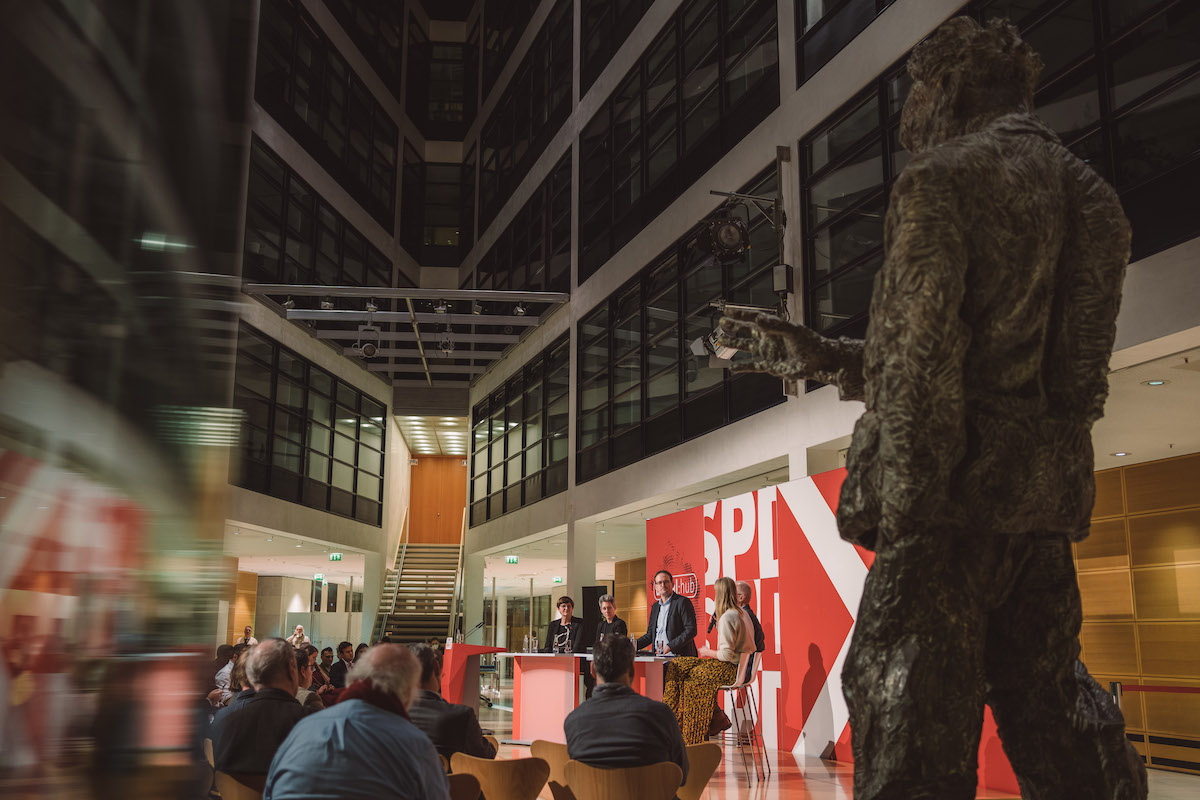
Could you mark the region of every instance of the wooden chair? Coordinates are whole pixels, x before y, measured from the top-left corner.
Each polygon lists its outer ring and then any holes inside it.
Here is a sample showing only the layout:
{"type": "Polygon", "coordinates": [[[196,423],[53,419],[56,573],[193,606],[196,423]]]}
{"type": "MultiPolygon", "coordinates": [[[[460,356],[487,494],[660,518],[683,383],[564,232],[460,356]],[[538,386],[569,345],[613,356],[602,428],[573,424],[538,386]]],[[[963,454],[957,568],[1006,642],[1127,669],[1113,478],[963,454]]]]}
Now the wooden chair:
{"type": "Polygon", "coordinates": [[[463,773],[448,775],[450,800],[479,800],[480,794],[480,784],[478,779],[473,775],[463,773]]]}
{"type": "Polygon", "coordinates": [[[443,754],[438,754],[439,760],[443,769],[443,772],[449,774],[451,771],[450,763],[443,754]]]}
{"type": "Polygon", "coordinates": [[[217,788],[223,800],[261,800],[262,796],[261,791],[242,783],[229,774],[217,770],[215,774],[217,788]]]}
{"type": "Polygon", "coordinates": [[[542,740],[534,740],[529,747],[532,756],[545,760],[550,768],[549,780],[557,783],[563,786],[567,785],[565,767],[570,758],[566,744],[542,740]]]}
{"type": "Polygon", "coordinates": [[[482,788],[483,795],[486,800],[535,800],[546,785],[550,769],[545,760],[536,757],[507,760],[480,759],[460,752],[452,755],[451,764],[454,774],[466,773],[477,778],[482,788]]]}
{"type": "Polygon", "coordinates": [[[631,797],[640,800],[670,800],[682,783],[682,771],[676,763],[668,762],[639,767],[605,769],[593,767],[571,759],[565,768],[569,788],[578,800],[624,800],[631,797]]]}
{"type": "Polygon", "coordinates": [[[687,746],[686,751],[689,769],[687,781],[676,791],[676,799],[681,800],[698,800],[722,759],[722,748],[714,742],[704,742],[698,744],[687,746]]]}
{"type": "Polygon", "coordinates": [[[498,738],[492,735],[484,735],[484,740],[491,743],[498,757],[500,744],[498,738]]]}
{"type": "Polygon", "coordinates": [[[211,738],[204,738],[202,744],[204,753],[208,767],[207,777],[208,779],[208,790],[207,794],[211,795],[215,787],[215,764],[213,747],[211,738]]]}

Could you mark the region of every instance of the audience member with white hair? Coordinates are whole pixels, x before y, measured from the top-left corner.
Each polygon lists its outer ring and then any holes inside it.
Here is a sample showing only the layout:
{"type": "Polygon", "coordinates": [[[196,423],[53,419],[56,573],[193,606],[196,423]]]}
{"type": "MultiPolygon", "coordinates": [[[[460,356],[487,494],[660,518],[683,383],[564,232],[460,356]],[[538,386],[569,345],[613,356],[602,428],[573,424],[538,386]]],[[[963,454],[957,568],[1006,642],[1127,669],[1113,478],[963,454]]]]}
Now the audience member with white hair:
{"type": "Polygon", "coordinates": [[[395,644],[381,644],[366,651],[347,674],[348,685],[335,705],[298,723],[279,748],[269,769],[263,800],[312,800],[335,797],[345,800],[374,800],[378,797],[449,800],[448,784],[432,741],[409,720],[408,712],[420,683],[421,665],[409,648],[395,644]]]}
{"type": "Polygon", "coordinates": [[[299,679],[294,648],[285,640],[276,638],[263,641],[248,653],[245,664],[246,678],[254,690],[253,694],[218,713],[211,726],[215,769],[235,776],[244,783],[261,786],[276,751],[295,725],[307,712],[296,700],[299,679]]]}

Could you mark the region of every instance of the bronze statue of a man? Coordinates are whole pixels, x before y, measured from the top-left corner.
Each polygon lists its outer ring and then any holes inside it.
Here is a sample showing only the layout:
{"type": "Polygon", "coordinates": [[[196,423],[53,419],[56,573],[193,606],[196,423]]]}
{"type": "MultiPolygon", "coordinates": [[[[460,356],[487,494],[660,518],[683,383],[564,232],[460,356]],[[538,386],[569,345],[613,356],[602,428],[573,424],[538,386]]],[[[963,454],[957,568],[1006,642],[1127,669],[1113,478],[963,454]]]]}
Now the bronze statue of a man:
{"type": "Polygon", "coordinates": [[[875,550],[843,676],[853,738],[856,800],[973,798],[984,703],[990,704],[1025,798],[1145,798],[1145,770],[1125,740],[1122,714],[1078,662],[1081,609],[1070,544],[1087,536],[1094,493],[1091,426],[1102,414],[1123,274],[1129,255],[1130,229],[1114,191],[1031,112],[1040,59],[1007,22],[982,26],[957,16],[914,50],[907,67],[914,82],[902,114],[901,142],[914,155],[893,188],[885,224],[886,260],[874,284],[866,341],[834,340],[768,315],[730,312],[722,321],[724,341],[752,356],[742,369],[836,383],[843,399],[862,399],[867,409],[855,428],[837,517],[842,537],[875,550]]]}

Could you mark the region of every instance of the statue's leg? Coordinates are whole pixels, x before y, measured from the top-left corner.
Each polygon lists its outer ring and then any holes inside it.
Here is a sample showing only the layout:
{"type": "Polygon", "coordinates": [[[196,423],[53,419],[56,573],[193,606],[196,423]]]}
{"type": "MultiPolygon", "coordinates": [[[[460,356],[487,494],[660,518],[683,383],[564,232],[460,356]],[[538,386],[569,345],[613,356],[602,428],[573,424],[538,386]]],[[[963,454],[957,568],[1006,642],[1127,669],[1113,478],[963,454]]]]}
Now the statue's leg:
{"type": "Polygon", "coordinates": [[[977,581],[969,576],[982,574],[978,546],[966,547],[960,532],[924,533],[882,543],[866,580],[852,644],[843,671],[843,688],[849,708],[855,769],[854,796],[857,800],[971,799],[975,797],[977,757],[984,705],[982,662],[986,619],[977,596],[977,581]]]}
{"type": "Polygon", "coordinates": [[[1102,688],[1090,676],[1078,658],[1081,606],[1069,541],[1062,537],[1031,539],[1024,544],[1027,555],[1005,602],[991,614],[987,651],[988,700],[993,709],[1002,743],[1021,785],[1022,797],[1034,800],[1144,800],[1147,789],[1144,766],[1126,739],[1123,716],[1102,688]]]}

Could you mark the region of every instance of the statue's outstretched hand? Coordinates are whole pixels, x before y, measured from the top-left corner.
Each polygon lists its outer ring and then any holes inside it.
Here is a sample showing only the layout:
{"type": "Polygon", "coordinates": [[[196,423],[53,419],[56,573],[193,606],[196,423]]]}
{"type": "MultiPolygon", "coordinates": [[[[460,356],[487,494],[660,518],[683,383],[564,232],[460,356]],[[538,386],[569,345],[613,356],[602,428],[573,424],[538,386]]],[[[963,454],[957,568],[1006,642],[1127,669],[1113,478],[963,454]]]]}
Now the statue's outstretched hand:
{"type": "Polygon", "coordinates": [[[828,347],[829,341],[806,326],[789,322],[773,315],[750,310],[728,308],[720,320],[718,342],[726,346],[733,347],[750,355],[750,360],[736,362],[732,368],[734,372],[765,372],[790,381],[814,377],[828,370],[828,347]]]}

